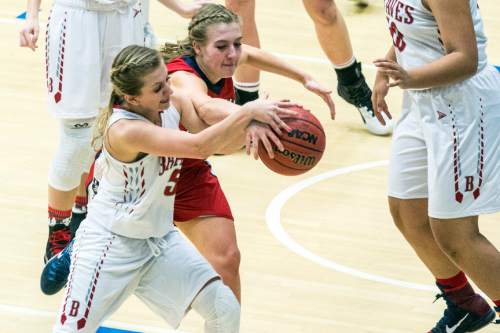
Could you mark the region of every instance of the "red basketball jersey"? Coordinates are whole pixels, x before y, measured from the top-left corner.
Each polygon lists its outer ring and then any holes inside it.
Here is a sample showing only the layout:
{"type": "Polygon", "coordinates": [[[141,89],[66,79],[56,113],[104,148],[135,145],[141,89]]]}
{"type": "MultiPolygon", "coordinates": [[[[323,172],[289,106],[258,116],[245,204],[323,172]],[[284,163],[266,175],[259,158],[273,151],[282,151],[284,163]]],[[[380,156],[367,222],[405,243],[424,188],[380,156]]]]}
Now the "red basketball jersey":
{"type": "MultiPolygon", "coordinates": [[[[235,101],[235,93],[232,78],[224,78],[214,84],[211,82],[198,65],[193,57],[187,56],[173,58],[166,66],[169,73],[174,73],[178,71],[183,71],[195,74],[203,80],[207,86],[208,90],[208,95],[211,97],[224,99],[233,102],[235,101]]],[[[183,164],[183,168],[188,168],[202,162],[202,160],[190,159],[184,159],[183,164]]],[[[181,124],[180,128],[185,131],[185,129],[181,124]]]]}
{"type": "Polygon", "coordinates": [[[199,77],[204,81],[208,88],[208,95],[211,97],[224,99],[233,102],[235,101],[235,94],[234,89],[233,82],[232,78],[224,78],[213,85],[200,68],[193,57],[184,56],[172,59],[167,65],[168,72],[173,73],[179,71],[183,71],[195,74],[199,77]]]}

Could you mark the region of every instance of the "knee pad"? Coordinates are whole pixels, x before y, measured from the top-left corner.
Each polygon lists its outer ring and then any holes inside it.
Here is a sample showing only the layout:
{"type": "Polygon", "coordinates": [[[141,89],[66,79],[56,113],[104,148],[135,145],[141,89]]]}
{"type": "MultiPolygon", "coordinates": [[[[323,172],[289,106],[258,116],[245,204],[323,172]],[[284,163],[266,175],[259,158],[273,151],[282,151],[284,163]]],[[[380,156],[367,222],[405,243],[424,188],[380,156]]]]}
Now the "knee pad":
{"type": "Polygon", "coordinates": [[[82,174],[88,172],[95,153],[91,145],[93,129],[95,118],[87,119],[62,119],[60,125],[60,135],[58,147],[49,169],[49,185],[54,188],[61,191],[69,191],[79,186],[82,174]]]}
{"type": "Polygon", "coordinates": [[[202,316],[205,320],[205,333],[235,333],[239,332],[240,318],[240,305],[233,293],[227,286],[223,284],[221,280],[217,280],[205,286],[196,297],[192,304],[192,308],[202,316]]]}

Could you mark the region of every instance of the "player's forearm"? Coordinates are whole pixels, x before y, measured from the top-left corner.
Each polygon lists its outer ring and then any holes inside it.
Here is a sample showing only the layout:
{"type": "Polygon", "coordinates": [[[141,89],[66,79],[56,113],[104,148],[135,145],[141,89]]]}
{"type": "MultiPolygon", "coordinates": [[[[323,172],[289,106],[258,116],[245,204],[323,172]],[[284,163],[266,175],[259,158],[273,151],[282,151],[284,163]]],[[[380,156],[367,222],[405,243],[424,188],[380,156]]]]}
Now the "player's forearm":
{"type": "Polygon", "coordinates": [[[209,156],[215,153],[222,152],[227,148],[229,143],[238,141],[238,146],[245,134],[245,130],[253,118],[253,113],[249,110],[243,107],[231,114],[223,120],[197,134],[198,138],[200,152],[205,155],[209,156]]]}
{"type": "Polygon", "coordinates": [[[28,0],[27,7],[27,16],[33,19],[38,19],[41,2],[41,0],[28,0]]]}
{"type": "Polygon", "coordinates": [[[476,73],[477,67],[477,56],[475,57],[463,52],[453,52],[435,61],[420,67],[413,69],[407,71],[411,79],[407,88],[414,89],[419,89],[436,87],[455,83],[467,79],[476,73]]]}
{"type": "Polygon", "coordinates": [[[283,61],[279,58],[270,53],[260,49],[254,48],[248,45],[244,45],[244,63],[251,65],[265,71],[274,73],[283,76],[287,77],[298,82],[302,83],[306,82],[309,77],[307,73],[294,66],[283,61]]]}
{"type": "Polygon", "coordinates": [[[239,110],[241,107],[233,103],[223,99],[217,98],[211,98],[211,99],[200,102],[193,101],[194,106],[198,115],[203,121],[209,125],[215,124],[221,121],[227,117],[232,113],[239,110]]]}

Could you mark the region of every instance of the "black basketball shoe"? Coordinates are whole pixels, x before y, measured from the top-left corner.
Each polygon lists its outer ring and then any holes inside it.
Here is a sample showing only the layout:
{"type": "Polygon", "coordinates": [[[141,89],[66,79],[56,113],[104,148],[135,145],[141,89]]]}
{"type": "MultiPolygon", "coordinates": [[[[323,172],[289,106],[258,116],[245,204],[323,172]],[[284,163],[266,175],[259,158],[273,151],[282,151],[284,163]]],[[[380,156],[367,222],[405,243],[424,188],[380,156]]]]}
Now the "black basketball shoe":
{"type": "Polygon", "coordinates": [[[436,300],[442,297],[446,302],[447,307],[444,312],[443,316],[438,322],[435,327],[430,330],[429,333],[459,333],[474,332],[484,327],[492,322],[496,315],[486,301],[479,295],[475,293],[468,282],[466,286],[458,290],[445,292],[443,287],[437,284],[442,293],[436,296],[436,300]]]}
{"type": "Polygon", "coordinates": [[[357,108],[368,131],[373,134],[378,135],[388,135],[392,133],[393,123],[385,114],[382,114],[387,125],[382,125],[376,117],[373,108],[371,99],[372,93],[366,82],[364,75],[361,72],[361,63],[356,63],[357,68],[356,68],[359,78],[357,81],[349,85],[346,85],[338,83],[337,88],[338,95],[344,99],[344,100],[357,108]]]}
{"type": "Polygon", "coordinates": [[[56,255],[51,258],[46,264],[42,272],[40,280],[40,286],[43,293],[47,295],[52,295],[56,293],[61,290],[65,286],[67,282],[71,264],[71,255],[74,241],[70,241],[64,249],[56,255]]]}
{"type": "Polygon", "coordinates": [[[53,218],[49,218],[49,233],[44,259],[45,264],[49,260],[55,255],[62,251],[71,240],[71,233],[70,226],[71,218],[70,217],[60,220],[53,218]]]}

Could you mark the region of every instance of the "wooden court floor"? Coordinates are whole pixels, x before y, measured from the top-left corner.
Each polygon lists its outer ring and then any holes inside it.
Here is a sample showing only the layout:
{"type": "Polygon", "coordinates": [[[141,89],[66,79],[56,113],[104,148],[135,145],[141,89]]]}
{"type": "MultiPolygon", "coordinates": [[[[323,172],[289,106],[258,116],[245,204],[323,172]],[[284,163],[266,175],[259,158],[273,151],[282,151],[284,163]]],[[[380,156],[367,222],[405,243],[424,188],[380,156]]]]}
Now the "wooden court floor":
{"type": "MultiPolygon", "coordinates": [[[[340,332],[347,333],[391,333],[426,332],[441,315],[444,305],[441,300],[433,304],[432,278],[392,224],[386,201],[387,160],[391,138],[370,136],[361,126],[360,118],[356,111],[336,96],[337,121],[329,120],[327,109],[320,99],[304,90],[300,85],[269,74],[262,74],[262,89],[275,98],[291,98],[310,108],[323,123],[327,136],[327,150],[320,164],[308,174],[296,177],[284,177],[271,173],[260,163],[240,154],[212,159],[235,215],[242,260],[241,268],[243,295],[241,332],[304,333],[340,332]]],[[[18,47],[18,32],[23,22],[14,18],[26,9],[24,1],[2,0],[0,12],[0,97],[4,104],[0,125],[2,157],[0,165],[0,215],[2,222],[0,245],[0,333],[50,332],[62,295],[47,297],[39,291],[39,276],[47,233],[46,218],[46,182],[48,166],[57,141],[57,122],[46,112],[44,80],[43,38],[36,53],[18,47]]],[[[263,47],[307,71],[333,89],[336,85],[335,76],[317,43],[312,25],[299,0],[257,0],[257,18],[263,47]]],[[[357,58],[364,63],[364,72],[371,83],[375,75],[370,61],[384,54],[390,45],[380,0],[372,0],[369,8],[360,14],[348,0],[337,0],[346,19],[357,58]]],[[[142,332],[167,332],[171,329],[135,298],[130,298],[110,320],[107,326],[142,332]]],[[[158,37],[171,40],[184,37],[187,23],[155,2],[151,4],[152,22],[158,37]]],[[[500,23],[497,0],[480,0],[489,42],[489,56],[492,63],[500,64],[500,23]]],[[[500,248],[500,214],[481,217],[480,228],[500,248]]],[[[189,314],[180,327],[181,332],[202,332],[202,320],[195,314],[189,314]]],[[[402,91],[395,89],[390,93],[389,104],[394,116],[398,117],[402,91]]],[[[42,3],[41,24],[43,35],[49,4],[42,3]]],[[[481,332],[494,332],[496,327],[489,327],[481,332]]]]}

